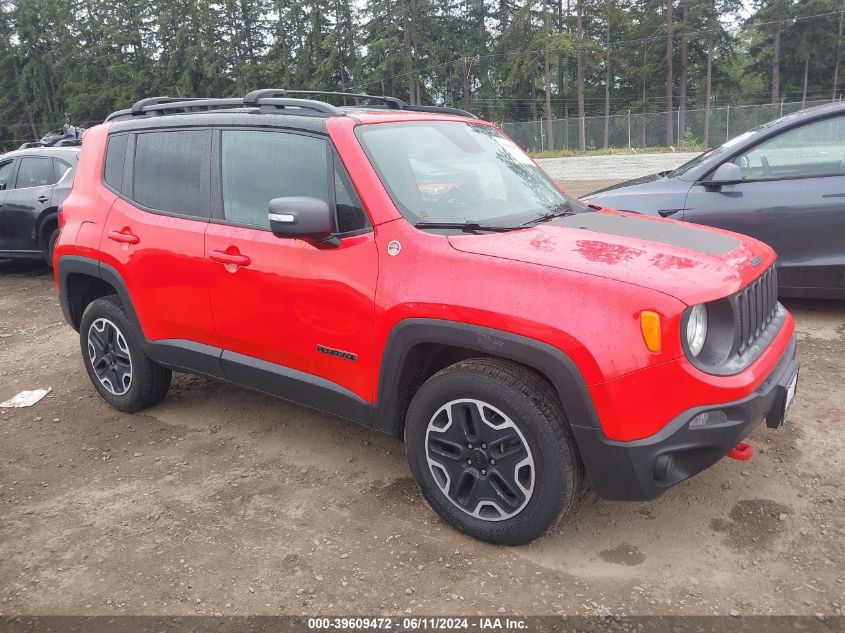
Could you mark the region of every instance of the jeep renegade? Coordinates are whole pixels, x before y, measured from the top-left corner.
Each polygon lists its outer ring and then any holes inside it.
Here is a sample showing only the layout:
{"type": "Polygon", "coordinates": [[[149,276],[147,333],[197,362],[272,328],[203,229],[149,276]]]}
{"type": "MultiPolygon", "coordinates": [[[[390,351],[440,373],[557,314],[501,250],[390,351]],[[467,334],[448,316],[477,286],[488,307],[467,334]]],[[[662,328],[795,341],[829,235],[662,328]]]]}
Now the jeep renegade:
{"type": "Polygon", "coordinates": [[[83,364],[96,390],[112,407],[129,412],[152,406],[165,396],[174,370],[218,378],[337,415],[404,439],[411,472],[434,511],[466,534],[494,543],[517,544],[536,538],[560,515],[571,510],[587,486],[606,499],[647,501],[728,455],[747,459],[753,449],[742,440],[764,419],[769,428],[781,427],[794,394],[798,375],[793,318],[778,301],[774,251],[756,240],[726,232],[587,206],[564,193],[536,164],[494,126],[456,109],[414,106],[386,97],[262,90],[234,99],[146,98],[87,131],[71,196],[63,203],[54,271],[66,320],[79,332],[83,364]],[[331,106],[331,99],[356,102],[355,106],[331,106]]]}

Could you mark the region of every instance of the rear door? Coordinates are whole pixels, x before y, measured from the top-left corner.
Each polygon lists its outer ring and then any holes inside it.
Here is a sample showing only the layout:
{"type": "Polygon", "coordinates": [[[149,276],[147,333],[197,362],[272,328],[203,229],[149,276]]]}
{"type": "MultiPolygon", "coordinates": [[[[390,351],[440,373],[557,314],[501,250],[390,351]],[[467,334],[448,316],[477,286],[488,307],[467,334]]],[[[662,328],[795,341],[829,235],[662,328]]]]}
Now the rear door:
{"type": "Polygon", "coordinates": [[[217,347],[217,340],[212,321],[204,268],[204,238],[209,216],[209,183],[211,131],[207,129],[170,129],[110,136],[106,159],[106,185],[119,194],[108,215],[100,245],[104,263],[115,268],[126,284],[146,339],[153,341],[165,341],[170,347],[195,348],[195,343],[217,347]]]}
{"type": "Polygon", "coordinates": [[[223,130],[218,133],[221,178],[206,241],[206,265],[213,313],[222,347],[225,371],[231,379],[246,384],[256,384],[260,372],[283,373],[288,369],[323,378],[354,393],[364,400],[372,398],[374,297],[377,278],[377,253],[372,229],[352,186],[329,141],[320,135],[266,130],[223,130]],[[276,238],[269,229],[268,204],[273,197],[306,196],[322,198],[335,205],[341,245],[333,248],[298,239],[276,238]],[[226,263],[230,256],[238,257],[240,264],[226,263]]]}
{"type": "Polygon", "coordinates": [[[59,179],[51,157],[24,156],[19,159],[14,185],[7,193],[3,205],[3,223],[9,250],[38,253],[42,249],[36,230],[39,218],[50,206],[53,187],[59,179]]]}
{"type": "Polygon", "coordinates": [[[706,182],[694,184],[687,198],[684,220],[726,229],[752,236],[772,246],[778,254],[779,286],[799,292],[817,289],[845,289],[845,157],[845,117],[838,116],[806,124],[786,131],[731,159],[742,169],[743,181],[736,184],[712,186],[706,182]]]}

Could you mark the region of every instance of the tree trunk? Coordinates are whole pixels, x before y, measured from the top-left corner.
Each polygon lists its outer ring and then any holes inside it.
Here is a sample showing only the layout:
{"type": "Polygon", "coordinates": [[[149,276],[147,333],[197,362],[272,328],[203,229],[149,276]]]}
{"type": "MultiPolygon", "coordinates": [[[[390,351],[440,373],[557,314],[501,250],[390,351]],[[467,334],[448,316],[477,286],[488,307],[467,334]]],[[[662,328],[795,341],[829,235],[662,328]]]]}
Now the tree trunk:
{"type": "Polygon", "coordinates": [[[582,152],[586,149],[585,128],[584,84],[583,34],[583,0],[576,0],[576,35],[577,57],[577,91],[579,126],[579,148],[582,152]]]}
{"type": "Polygon", "coordinates": [[[780,7],[778,11],[772,46],[772,75],[771,98],[772,105],[779,103],[780,65],[780,58],[781,20],[780,7]]]}
{"type": "MultiPolygon", "coordinates": [[[[569,92],[569,84],[568,79],[570,71],[570,64],[571,62],[568,51],[565,58],[566,65],[563,80],[563,94],[564,142],[564,146],[568,149],[570,145],[569,126],[569,104],[568,100],[569,92]]],[[[565,21],[562,22],[561,33],[565,27],[567,33],[570,33],[571,0],[566,0],[566,6],[565,21]]]]}
{"type": "Polygon", "coordinates": [[[683,0],[682,5],[682,29],[681,52],[681,68],[679,81],[680,85],[679,98],[679,135],[678,142],[680,142],[684,135],[686,130],[686,124],[685,117],[687,105],[688,60],[688,42],[687,33],[689,21],[689,4],[688,0],[683,0]]]}
{"type": "Polygon", "coordinates": [[[666,18],[667,34],[666,57],[666,142],[669,147],[673,146],[674,127],[673,112],[673,63],[673,0],[666,0],[666,18]]]}
{"type": "MultiPolygon", "coordinates": [[[[642,76],[642,99],[643,109],[645,109],[647,94],[646,56],[646,45],[643,43],[642,76]]],[[[642,130],[641,148],[647,147],[646,143],[647,139],[646,126],[646,118],[644,112],[641,116],[642,130]]]]}
{"type": "Polygon", "coordinates": [[[463,91],[464,109],[468,111],[469,110],[470,90],[470,71],[471,65],[468,58],[464,57],[462,60],[463,65],[462,69],[463,91]]]}
{"type": "Polygon", "coordinates": [[[553,117],[551,97],[552,89],[550,63],[548,45],[548,41],[551,33],[550,26],[550,14],[548,10],[548,0],[544,0],[543,4],[544,22],[545,26],[544,57],[544,74],[545,96],[545,109],[547,136],[547,149],[551,150],[555,149],[552,118],[553,117]]]}
{"type": "Polygon", "coordinates": [[[845,0],[842,0],[839,19],[839,27],[837,43],[837,48],[833,80],[833,89],[832,100],[836,100],[837,89],[838,85],[841,51],[841,42],[843,34],[843,17],[845,17],[845,0]]]}
{"type": "Polygon", "coordinates": [[[413,72],[413,62],[412,39],[411,31],[412,27],[412,8],[411,4],[412,0],[405,0],[403,3],[403,45],[405,58],[404,63],[410,104],[414,105],[416,102],[416,84],[413,72]]]}
{"type": "Polygon", "coordinates": [[[611,60],[611,30],[609,20],[608,22],[606,47],[605,68],[606,72],[605,77],[605,89],[604,114],[603,147],[606,149],[609,143],[609,127],[610,105],[611,60]]]}
{"type": "Polygon", "coordinates": [[[710,107],[712,84],[712,68],[713,46],[713,35],[711,31],[708,36],[707,63],[706,75],[705,92],[704,128],[703,135],[703,145],[705,150],[709,148],[710,107]]]}
{"type": "Polygon", "coordinates": [[[809,54],[807,54],[805,58],[804,70],[803,79],[802,104],[802,109],[805,107],[806,103],[808,84],[809,60],[810,62],[809,54]]]}
{"type": "MultiPolygon", "coordinates": [[[[563,52],[558,52],[558,57],[557,61],[558,65],[557,69],[558,87],[558,96],[562,93],[566,95],[565,81],[566,83],[566,72],[563,52]]],[[[557,32],[561,35],[564,31],[564,23],[563,0],[558,0],[557,7],[557,15],[558,19],[557,28],[557,32]]],[[[561,114],[565,114],[566,109],[565,102],[561,104],[561,114]]]]}

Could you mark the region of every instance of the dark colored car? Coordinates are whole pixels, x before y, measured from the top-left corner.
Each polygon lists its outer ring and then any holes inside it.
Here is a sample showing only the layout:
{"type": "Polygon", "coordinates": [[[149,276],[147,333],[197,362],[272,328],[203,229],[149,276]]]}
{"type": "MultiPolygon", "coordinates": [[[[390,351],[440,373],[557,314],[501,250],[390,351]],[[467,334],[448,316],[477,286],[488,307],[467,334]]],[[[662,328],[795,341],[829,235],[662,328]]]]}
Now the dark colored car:
{"type": "Polygon", "coordinates": [[[412,474],[436,512],[468,534],[494,543],[525,543],[574,506],[584,485],[613,500],[652,499],[726,456],[748,459],[752,449],[741,441],[760,424],[781,427],[795,393],[798,376],[793,317],[777,302],[772,249],[753,238],[632,214],[577,208],[532,160],[494,126],[451,109],[412,107],[390,97],[372,97],[390,108],[339,107],[270,88],[232,99],[146,99],[87,131],[71,196],[64,202],[55,271],[62,310],[79,337],[82,364],[103,400],[129,413],[154,405],[166,396],[173,370],[203,374],[341,416],[403,439],[412,474]]]}
{"type": "Polygon", "coordinates": [[[0,156],[0,258],[44,259],[48,264],[52,264],[53,249],[59,234],[58,208],[70,192],[74,174],[78,161],[79,147],[36,147],[13,151],[0,156]]]}
{"type": "Polygon", "coordinates": [[[735,137],[720,147],[705,153],[675,170],[633,180],[592,193],[585,198],[588,202],[612,208],[678,219],[747,234],[771,245],[778,254],[777,269],[780,295],[825,298],[845,298],[845,103],[835,103],[804,110],[781,118],[735,137]]]}

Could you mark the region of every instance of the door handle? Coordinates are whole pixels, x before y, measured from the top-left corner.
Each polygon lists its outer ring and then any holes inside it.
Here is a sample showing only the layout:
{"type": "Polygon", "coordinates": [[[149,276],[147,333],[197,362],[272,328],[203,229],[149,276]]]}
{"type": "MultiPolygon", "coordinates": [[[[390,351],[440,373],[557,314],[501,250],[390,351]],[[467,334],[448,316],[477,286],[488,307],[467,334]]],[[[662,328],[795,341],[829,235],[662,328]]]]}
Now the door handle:
{"type": "Polygon", "coordinates": [[[48,202],[50,198],[46,196],[42,195],[37,198],[37,201],[43,204],[44,203],[48,202]]]}
{"type": "Polygon", "coordinates": [[[109,232],[106,236],[111,240],[119,243],[132,245],[140,243],[140,238],[130,232],[128,228],[124,228],[123,230],[119,231],[114,230],[109,232]]]}
{"type": "Polygon", "coordinates": [[[209,253],[209,259],[214,262],[226,265],[232,265],[240,267],[250,266],[251,260],[248,256],[237,253],[232,253],[214,250],[209,253]]]}

